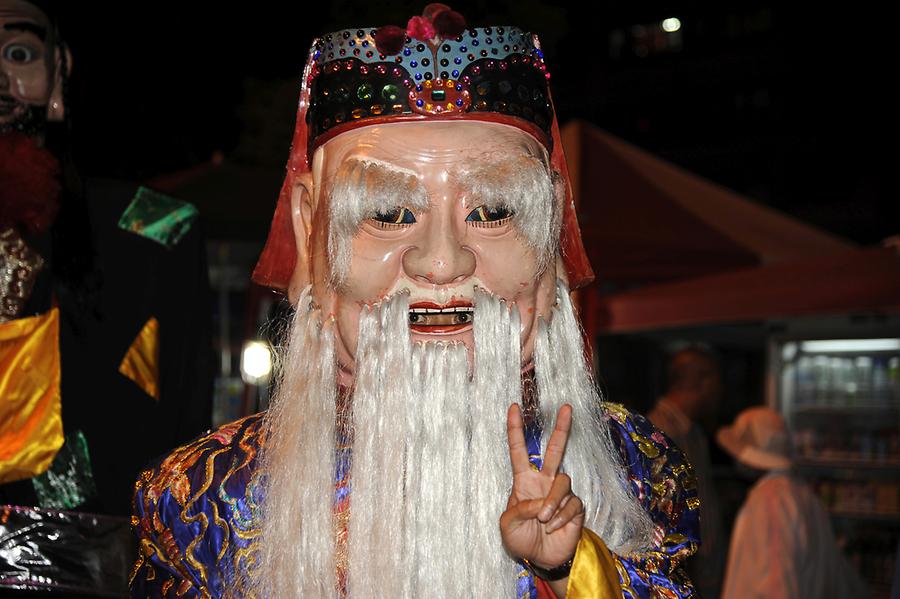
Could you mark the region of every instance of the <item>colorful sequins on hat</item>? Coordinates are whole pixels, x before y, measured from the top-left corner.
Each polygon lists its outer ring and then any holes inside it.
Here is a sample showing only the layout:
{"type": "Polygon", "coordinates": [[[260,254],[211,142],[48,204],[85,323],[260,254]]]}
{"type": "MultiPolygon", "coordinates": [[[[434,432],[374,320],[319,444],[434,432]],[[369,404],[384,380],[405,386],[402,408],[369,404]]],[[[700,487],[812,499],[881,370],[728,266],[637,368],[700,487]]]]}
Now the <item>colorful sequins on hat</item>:
{"type": "Polygon", "coordinates": [[[436,39],[421,41],[407,36],[401,49],[394,55],[381,53],[375,46],[376,29],[346,29],[325,36],[315,41],[312,58],[314,62],[309,74],[310,106],[306,115],[311,149],[318,145],[315,140],[335,127],[357,122],[360,126],[392,116],[458,117],[474,113],[494,113],[527,121],[543,131],[549,144],[553,114],[548,92],[549,75],[536,36],[515,27],[487,27],[469,29],[453,39],[436,39]]]}

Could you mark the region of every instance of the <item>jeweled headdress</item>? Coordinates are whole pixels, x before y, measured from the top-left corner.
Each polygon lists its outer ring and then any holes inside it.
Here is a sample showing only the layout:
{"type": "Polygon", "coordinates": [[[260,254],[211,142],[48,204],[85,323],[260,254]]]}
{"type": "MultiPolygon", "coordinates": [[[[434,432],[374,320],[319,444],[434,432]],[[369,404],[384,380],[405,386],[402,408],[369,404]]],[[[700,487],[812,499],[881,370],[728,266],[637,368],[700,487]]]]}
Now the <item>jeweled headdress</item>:
{"type": "Polygon", "coordinates": [[[467,29],[462,17],[441,3],[427,6],[422,17],[412,17],[406,30],[391,26],[379,28],[350,28],[329,34],[313,41],[304,72],[292,148],[267,243],[253,274],[254,282],[285,290],[295,266],[296,250],[290,216],[290,198],[297,173],[309,172],[309,162],[316,148],[337,135],[361,127],[385,123],[428,120],[478,120],[513,125],[532,135],[548,149],[552,167],[564,177],[566,192],[560,246],[571,288],[583,286],[594,278],[583,248],[574,209],[568,174],[549,88],[549,76],[537,36],[510,25],[467,29]]]}

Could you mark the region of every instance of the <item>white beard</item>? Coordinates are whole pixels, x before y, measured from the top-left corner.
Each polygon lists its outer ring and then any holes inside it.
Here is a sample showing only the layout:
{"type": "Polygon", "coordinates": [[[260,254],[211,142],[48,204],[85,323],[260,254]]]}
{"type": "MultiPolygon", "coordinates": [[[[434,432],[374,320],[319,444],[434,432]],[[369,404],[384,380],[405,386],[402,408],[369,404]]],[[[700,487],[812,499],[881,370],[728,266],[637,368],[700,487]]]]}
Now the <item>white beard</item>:
{"type": "MultiPolygon", "coordinates": [[[[345,590],[354,599],[379,596],[424,597],[515,597],[518,566],[502,548],[498,524],[512,485],[504,418],[509,404],[522,401],[519,311],[484,292],[475,295],[473,376],[469,371],[465,347],[460,344],[410,343],[407,296],[400,294],[361,315],[355,386],[347,406],[353,414],[337,414],[333,331],[310,306],[308,293],[301,298],[273,407],[265,417],[266,435],[261,467],[267,476],[258,566],[248,573],[250,587],[261,597],[333,597],[341,592],[336,572],[339,564],[349,578],[345,590]],[[336,422],[350,422],[345,438],[352,438],[351,499],[348,544],[335,541],[342,525],[333,519],[335,462],[336,422]]],[[[622,467],[597,406],[599,399],[585,364],[580,333],[566,289],[560,288],[550,327],[540,321],[534,350],[539,421],[551,425],[564,402],[573,405],[573,426],[562,468],[573,477],[573,489],[586,504],[586,525],[600,535],[612,550],[623,553],[648,546],[653,523],[628,491],[622,467]]]]}

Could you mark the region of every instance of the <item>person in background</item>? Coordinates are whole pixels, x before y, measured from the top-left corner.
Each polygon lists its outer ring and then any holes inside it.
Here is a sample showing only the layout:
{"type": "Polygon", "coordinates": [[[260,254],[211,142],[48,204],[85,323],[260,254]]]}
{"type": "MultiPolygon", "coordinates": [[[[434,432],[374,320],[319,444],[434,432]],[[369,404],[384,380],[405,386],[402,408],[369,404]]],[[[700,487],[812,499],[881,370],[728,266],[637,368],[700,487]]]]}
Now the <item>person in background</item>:
{"type": "Polygon", "coordinates": [[[723,599],[810,597],[823,598],[868,596],[864,585],[838,548],[826,510],[809,486],[792,472],[791,443],[788,430],[780,414],[768,407],[752,407],[740,413],[733,424],[719,430],[716,437],[718,444],[735,459],[739,470],[756,481],[737,516],[732,535],[722,595],[723,599]]]}
{"type": "Polygon", "coordinates": [[[712,476],[707,438],[698,423],[704,418],[716,412],[722,393],[722,387],[719,363],[711,351],[698,347],[689,347],[675,353],[668,364],[668,390],[648,415],[650,421],[664,432],[684,451],[692,465],[696,475],[701,507],[701,543],[698,553],[687,562],[687,569],[702,597],[718,597],[724,563],[724,546],[720,511],[712,476]]]}

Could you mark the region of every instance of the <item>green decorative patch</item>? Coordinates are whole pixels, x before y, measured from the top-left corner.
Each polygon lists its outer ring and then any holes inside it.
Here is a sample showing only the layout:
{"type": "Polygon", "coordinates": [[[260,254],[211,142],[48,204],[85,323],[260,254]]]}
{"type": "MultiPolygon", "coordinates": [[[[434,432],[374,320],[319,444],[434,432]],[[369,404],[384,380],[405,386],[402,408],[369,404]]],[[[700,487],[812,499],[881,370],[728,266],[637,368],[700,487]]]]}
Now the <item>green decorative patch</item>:
{"type": "Polygon", "coordinates": [[[189,230],[198,216],[198,210],[191,204],[143,187],[139,187],[132,201],[119,220],[118,227],[136,233],[170,248],[174,247],[189,230]]]}
{"type": "Polygon", "coordinates": [[[57,454],[49,469],[44,473],[31,479],[40,507],[55,509],[73,509],[96,496],[97,492],[93,477],[86,438],[80,430],[66,435],[64,444],[57,454]]]}

